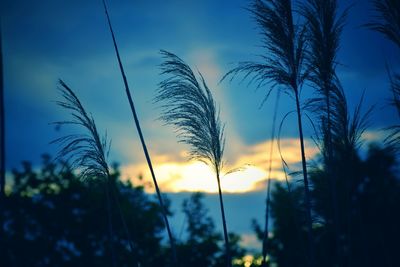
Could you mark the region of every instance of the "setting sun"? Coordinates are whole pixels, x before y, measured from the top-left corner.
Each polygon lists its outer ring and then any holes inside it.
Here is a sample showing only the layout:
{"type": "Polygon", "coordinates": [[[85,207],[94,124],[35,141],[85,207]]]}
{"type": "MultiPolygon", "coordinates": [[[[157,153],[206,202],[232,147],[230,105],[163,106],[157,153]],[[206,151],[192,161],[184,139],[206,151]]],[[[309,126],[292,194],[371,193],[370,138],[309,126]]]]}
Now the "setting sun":
{"type": "MultiPolygon", "coordinates": [[[[221,178],[221,186],[223,191],[227,193],[243,193],[264,190],[266,186],[268,165],[268,158],[265,153],[268,149],[271,143],[270,141],[265,141],[261,143],[243,148],[243,154],[237,157],[234,164],[227,164],[221,178]]],[[[217,193],[218,189],[215,175],[210,167],[202,162],[191,161],[187,162],[174,161],[167,157],[155,155],[159,162],[155,166],[155,172],[161,189],[165,192],[195,192],[199,191],[207,193],[217,193]]],[[[122,177],[133,179],[140,175],[145,176],[142,182],[149,193],[154,191],[151,180],[147,172],[147,166],[143,163],[134,165],[122,166],[122,177]]],[[[294,168],[300,161],[300,152],[297,139],[285,139],[281,141],[281,152],[286,162],[294,168]]],[[[282,169],[281,157],[275,144],[271,165],[272,167],[271,178],[277,180],[285,180],[285,175],[282,169]]],[[[306,153],[309,158],[314,157],[318,150],[307,141],[306,153]]],[[[186,154],[182,151],[181,154],[186,154]]]]}

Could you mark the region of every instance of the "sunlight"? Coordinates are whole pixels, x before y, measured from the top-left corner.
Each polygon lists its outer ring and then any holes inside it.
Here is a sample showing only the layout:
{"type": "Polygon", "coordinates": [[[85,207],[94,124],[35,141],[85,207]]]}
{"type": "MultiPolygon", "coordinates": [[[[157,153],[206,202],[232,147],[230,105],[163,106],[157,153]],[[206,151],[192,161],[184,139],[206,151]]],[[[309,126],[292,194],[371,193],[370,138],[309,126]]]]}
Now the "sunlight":
{"type": "MultiPolygon", "coordinates": [[[[190,162],[186,163],[165,163],[155,168],[160,185],[163,190],[171,192],[191,192],[200,191],[208,193],[218,193],[217,181],[213,170],[207,165],[201,162],[190,162]]],[[[252,191],[256,189],[257,184],[265,179],[266,172],[259,168],[254,166],[250,166],[241,171],[233,172],[221,177],[221,185],[224,192],[231,193],[242,193],[252,191]]]]}
{"type": "MultiPolygon", "coordinates": [[[[218,188],[216,178],[212,169],[207,165],[201,162],[191,161],[180,161],[175,157],[164,155],[153,155],[157,160],[154,166],[159,185],[163,192],[195,192],[199,191],[209,193],[218,193],[218,188]]],[[[221,176],[221,183],[222,191],[226,193],[244,193],[265,190],[268,175],[268,157],[266,153],[269,149],[271,141],[267,140],[266,141],[253,145],[245,147],[241,155],[237,156],[234,164],[227,165],[224,172],[221,176]],[[229,170],[241,169],[236,171],[229,170]]],[[[144,175],[144,179],[134,183],[143,183],[147,192],[154,192],[154,186],[148,174],[148,169],[146,163],[142,163],[122,167],[122,177],[133,179],[141,174],[144,175]]],[[[297,139],[283,139],[281,142],[281,150],[286,162],[291,166],[291,171],[297,168],[297,165],[300,161],[300,153],[297,139]]],[[[275,145],[272,163],[271,178],[276,180],[285,181],[285,175],[282,169],[282,162],[276,145],[275,145]]],[[[313,158],[317,153],[317,149],[312,146],[310,142],[305,142],[307,158],[313,158]]],[[[180,154],[186,154],[184,151],[180,154]]]]}

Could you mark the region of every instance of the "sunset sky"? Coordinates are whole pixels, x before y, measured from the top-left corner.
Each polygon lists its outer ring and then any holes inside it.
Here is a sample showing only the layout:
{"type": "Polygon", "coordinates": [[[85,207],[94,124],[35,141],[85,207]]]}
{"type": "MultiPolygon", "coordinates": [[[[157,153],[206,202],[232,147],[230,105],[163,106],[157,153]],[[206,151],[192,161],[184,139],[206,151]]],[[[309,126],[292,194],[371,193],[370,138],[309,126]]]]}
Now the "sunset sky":
{"type": "MultiPolygon", "coordinates": [[[[174,231],[178,232],[182,222],[180,203],[187,192],[200,191],[209,193],[206,202],[218,226],[220,221],[217,199],[213,193],[217,192],[217,185],[211,170],[202,163],[187,161],[187,146],[177,143],[174,131],[157,120],[161,110],[152,101],[157,85],[161,81],[159,65],[162,61],[158,51],[162,49],[175,53],[203,74],[219,105],[222,119],[226,124],[225,172],[243,167],[243,171],[227,174],[222,179],[222,188],[228,193],[225,197],[229,230],[242,234],[248,244],[254,243],[250,222],[252,218],[263,219],[268,155],[275,94],[261,107],[266,88],[256,89],[239,80],[219,82],[222,76],[240,61],[260,59],[256,56],[265,52],[256,26],[245,7],[249,5],[246,0],[218,1],[212,0],[196,1],[174,0],[169,1],[115,0],[108,4],[120,51],[144,133],[160,183],[161,190],[170,194],[175,214],[174,231]]],[[[87,109],[94,117],[100,130],[112,139],[110,162],[120,162],[123,178],[137,180],[138,175],[143,175],[148,191],[152,192],[150,178],[123,87],[101,1],[53,0],[34,1],[26,0],[4,0],[0,5],[2,20],[5,82],[7,170],[19,167],[22,160],[27,160],[40,167],[40,155],[46,153],[55,154],[57,148],[48,143],[69,131],[63,128],[57,130],[48,123],[69,118],[68,114],[53,103],[58,99],[57,80],[62,79],[76,92],[87,109]]],[[[372,16],[370,3],[366,0],[354,1],[343,36],[339,58],[338,74],[342,82],[352,111],[365,90],[364,108],[377,105],[370,120],[370,127],[364,138],[370,141],[381,139],[379,130],[394,121],[395,111],[387,106],[390,97],[385,62],[397,70],[400,66],[393,58],[397,53],[393,46],[379,35],[361,26],[372,16]]],[[[298,165],[300,153],[294,117],[289,117],[284,125],[281,138],[283,154],[293,172],[298,165]]],[[[309,122],[305,119],[307,158],[314,159],[318,152],[311,139],[313,132],[309,122]]],[[[282,95],[280,103],[278,122],[294,107],[294,102],[288,95],[282,95]]],[[[273,155],[273,178],[284,180],[279,153],[273,155]]],[[[311,95],[311,88],[305,85],[302,92],[302,100],[311,95]]],[[[348,1],[340,1],[343,9],[348,1]]]]}

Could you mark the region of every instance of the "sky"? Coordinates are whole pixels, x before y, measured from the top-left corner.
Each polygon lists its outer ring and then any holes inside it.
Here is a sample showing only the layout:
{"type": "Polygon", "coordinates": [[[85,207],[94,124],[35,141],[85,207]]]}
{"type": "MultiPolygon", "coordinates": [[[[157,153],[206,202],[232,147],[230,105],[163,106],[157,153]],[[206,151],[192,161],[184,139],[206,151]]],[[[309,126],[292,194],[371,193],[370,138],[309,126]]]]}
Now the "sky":
{"type": "MultiPolygon", "coordinates": [[[[225,155],[225,173],[233,169],[244,167],[242,171],[226,174],[222,178],[228,225],[232,231],[242,234],[247,245],[253,246],[255,241],[250,222],[253,217],[263,222],[266,189],[267,167],[275,95],[271,95],[265,104],[261,106],[267,88],[258,89],[239,80],[220,82],[221,77],[242,60],[259,60],[264,51],[258,29],[246,8],[250,2],[246,0],[161,1],[129,0],[109,0],[108,6],[124,66],[161,189],[170,196],[175,214],[173,221],[174,232],[179,232],[183,219],[179,206],[189,192],[202,191],[207,193],[206,203],[220,230],[216,179],[205,164],[187,160],[188,147],[178,143],[172,128],[165,126],[158,119],[161,110],[152,100],[161,79],[159,65],[163,62],[158,50],[162,49],[175,53],[203,74],[221,110],[221,118],[225,123],[226,142],[225,155]]],[[[70,131],[63,127],[58,130],[48,123],[68,119],[68,114],[54,103],[60,98],[57,88],[58,79],[64,80],[77,94],[88,111],[92,113],[101,132],[105,132],[113,140],[109,160],[120,164],[123,179],[131,179],[138,184],[137,176],[142,175],[149,193],[153,192],[150,178],[125,94],[101,0],[78,1],[74,0],[1,0],[0,5],[3,41],[6,121],[6,165],[8,171],[19,167],[22,160],[27,160],[40,167],[42,153],[56,154],[57,147],[48,143],[70,131]]],[[[388,106],[390,97],[385,63],[394,69],[399,69],[398,52],[386,39],[362,26],[372,17],[370,1],[354,1],[342,37],[337,73],[342,82],[351,110],[355,107],[364,93],[364,110],[375,104],[368,131],[363,138],[370,142],[382,137],[379,130],[395,122],[395,111],[388,106]]],[[[282,138],[282,153],[293,171],[299,166],[300,154],[294,117],[290,116],[283,125],[282,138]]],[[[311,139],[313,132],[309,122],[305,119],[307,158],[314,161],[318,153],[311,139]]],[[[284,94],[279,104],[278,122],[295,107],[293,100],[284,94]]],[[[273,153],[271,178],[284,180],[279,153],[273,153]]],[[[300,97],[304,100],[312,95],[312,89],[305,84],[300,97]]],[[[349,1],[339,1],[341,10],[349,5],[349,1]]]]}

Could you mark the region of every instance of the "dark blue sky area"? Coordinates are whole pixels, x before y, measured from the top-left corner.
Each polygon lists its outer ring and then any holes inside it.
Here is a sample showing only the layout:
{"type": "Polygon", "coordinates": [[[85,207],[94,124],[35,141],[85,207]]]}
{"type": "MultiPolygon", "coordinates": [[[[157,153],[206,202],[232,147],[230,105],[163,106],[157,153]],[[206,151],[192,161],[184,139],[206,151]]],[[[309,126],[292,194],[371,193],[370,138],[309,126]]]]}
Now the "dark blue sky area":
{"type": "MultiPolygon", "coordinates": [[[[102,6],[100,1],[2,1],[4,46],[7,124],[7,164],[9,168],[17,166],[21,160],[26,159],[37,162],[40,154],[46,152],[54,153],[54,149],[47,144],[55,135],[48,123],[63,118],[64,114],[51,102],[57,99],[56,82],[59,77],[71,85],[102,126],[108,130],[116,144],[114,159],[120,161],[132,160],[129,152],[117,152],[134,129],[130,124],[130,115],[122,90],[122,84],[114,56],[102,6]]],[[[158,52],[161,48],[176,53],[203,72],[221,105],[223,118],[227,123],[227,137],[239,138],[246,144],[254,144],[267,138],[272,116],[273,97],[262,109],[258,108],[265,92],[263,88],[257,91],[237,81],[218,84],[219,79],[239,60],[258,60],[255,55],[263,53],[260,37],[253,21],[245,9],[249,1],[110,1],[109,7],[129,80],[132,86],[143,124],[157,125],[154,121],[158,114],[151,100],[159,80],[157,65],[161,62],[158,52]]],[[[393,46],[379,35],[362,27],[371,15],[369,1],[356,1],[350,11],[348,22],[343,34],[339,60],[341,64],[338,70],[352,108],[365,90],[365,107],[375,103],[377,107],[372,118],[372,130],[387,125],[393,121],[394,111],[386,107],[389,97],[385,60],[394,68],[398,68],[398,53],[393,46]]],[[[149,139],[165,140],[166,136],[163,127],[155,130],[144,127],[149,139]]],[[[291,109],[294,103],[289,98],[281,100],[282,114],[291,109]]],[[[285,130],[286,135],[296,135],[296,129],[289,126],[285,130]]],[[[309,95],[309,89],[306,85],[303,90],[303,99],[309,95]]]]}

